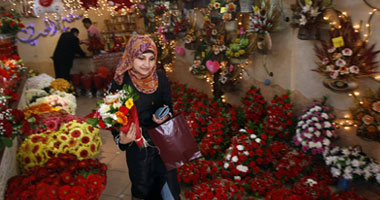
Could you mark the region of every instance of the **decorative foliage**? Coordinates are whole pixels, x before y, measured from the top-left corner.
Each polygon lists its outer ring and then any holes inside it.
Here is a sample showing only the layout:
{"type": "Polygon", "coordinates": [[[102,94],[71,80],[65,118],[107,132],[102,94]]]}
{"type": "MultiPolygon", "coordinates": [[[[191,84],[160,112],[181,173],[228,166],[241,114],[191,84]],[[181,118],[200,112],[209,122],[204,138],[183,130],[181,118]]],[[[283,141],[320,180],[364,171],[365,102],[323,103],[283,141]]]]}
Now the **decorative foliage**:
{"type": "Polygon", "coordinates": [[[380,51],[374,51],[375,44],[367,48],[367,41],[361,39],[360,32],[354,29],[350,18],[344,15],[340,15],[340,24],[338,28],[333,28],[330,32],[330,40],[327,42],[321,42],[321,47],[316,47],[315,50],[319,60],[317,63],[319,68],[313,70],[323,75],[332,79],[336,79],[351,80],[364,75],[368,75],[374,73],[378,63],[373,60],[380,51]]]}
{"type": "Polygon", "coordinates": [[[380,88],[376,93],[369,89],[368,89],[364,97],[359,99],[355,97],[355,107],[350,109],[355,120],[358,126],[357,131],[357,135],[366,139],[372,140],[380,142],[380,129],[379,131],[380,123],[380,88]]]}

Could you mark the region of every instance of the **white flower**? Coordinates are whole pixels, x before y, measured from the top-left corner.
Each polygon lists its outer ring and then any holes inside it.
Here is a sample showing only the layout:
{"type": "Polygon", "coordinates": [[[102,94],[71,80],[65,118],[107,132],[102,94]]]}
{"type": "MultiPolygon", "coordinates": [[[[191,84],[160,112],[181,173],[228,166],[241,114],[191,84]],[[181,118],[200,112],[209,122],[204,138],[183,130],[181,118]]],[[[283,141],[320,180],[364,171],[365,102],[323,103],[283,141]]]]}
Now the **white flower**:
{"type": "Polygon", "coordinates": [[[224,163],[224,167],[226,170],[229,166],[229,163],[224,163]]]}
{"type": "Polygon", "coordinates": [[[338,169],[334,167],[332,167],[331,170],[332,176],[335,177],[339,177],[341,175],[341,171],[338,169]]]}
{"type": "Polygon", "coordinates": [[[379,172],[376,176],[376,179],[379,184],[380,182],[380,174],[379,172]]]}
{"type": "Polygon", "coordinates": [[[342,54],[345,56],[351,56],[353,52],[352,51],[350,48],[346,48],[342,50],[342,54]]]}
{"type": "Polygon", "coordinates": [[[355,159],[351,161],[352,166],[355,167],[359,167],[360,166],[360,162],[357,160],[355,159]]]}
{"type": "Polygon", "coordinates": [[[299,121],[297,125],[298,126],[302,126],[304,123],[304,121],[299,121]]]}
{"type": "Polygon", "coordinates": [[[354,173],[358,175],[362,175],[363,173],[363,171],[359,168],[355,168],[353,172],[354,173]]]}
{"type": "Polygon", "coordinates": [[[310,15],[313,17],[315,17],[319,15],[320,13],[318,10],[320,9],[317,7],[312,8],[314,7],[312,7],[310,11],[310,15]]]}
{"type": "Polygon", "coordinates": [[[351,73],[358,74],[360,70],[359,67],[355,66],[357,65],[353,65],[349,67],[350,74],[351,73]]]}
{"type": "Polygon", "coordinates": [[[309,127],[308,130],[308,132],[313,132],[314,130],[314,128],[313,127],[309,127]]]}
{"type": "Polygon", "coordinates": [[[302,11],[303,13],[307,13],[311,8],[311,5],[310,5],[306,3],[303,7],[302,5],[302,11]]]}
{"type": "Polygon", "coordinates": [[[237,149],[240,151],[244,150],[244,146],[242,145],[237,145],[237,149]]]}
{"type": "Polygon", "coordinates": [[[327,65],[326,68],[326,70],[324,71],[331,72],[335,70],[335,66],[330,64],[331,65],[327,65]]]}
{"type": "Polygon", "coordinates": [[[244,129],[240,129],[239,132],[241,133],[245,133],[248,132],[244,129]]]}
{"type": "Polygon", "coordinates": [[[339,71],[338,70],[334,70],[329,73],[330,78],[335,79],[338,77],[339,73],[339,71]]]}
{"type": "Polygon", "coordinates": [[[312,187],[315,183],[316,184],[318,183],[312,179],[311,180],[310,178],[306,180],[306,184],[307,184],[312,187]]]}
{"type": "Polygon", "coordinates": [[[345,173],[351,173],[353,170],[351,166],[347,166],[344,170],[345,173]]]}
{"type": "Polygon", "coordinates": [[[318,122],[319,121],[317,117],[312,117],[311,120],[318,122]]]}
{"type": "Polygon", "coordinates": [[[234,176],[234,180],[241,180],[241,177],[239,176],[234,176]]]}
{"type": "Polygon", "coordinates": [[[349,71],[349,68],[346,66],[341,66],[339,69],[339,73],[342,75],[351,73],[349,71]]]}
{"type": "Polygon", "coordinates": [[[259,142],[260,144],[261,140],[260,138],[256,138],[255,140],[258,144],[259,142]]]}
{"type": "Polygon", "coordinates": [[[232,158],[232,162],[236,162],[235,163],[238,161],[238,157],[237,156],[233,156],[232,158]]]}
{"type": "Polygon", "coordinates": [[[372,172],[371,174],[370,169],[368,165],[367,167],[366,167],[363,169],[364,177],[367,181],[372,175],[372,172]]]}
{"type": "Polygon", "coordinates": [[[231,154],[227,154],[226,157],[227,160],[230,160],[231,158],[231,154]]]}
{"type": "Polygon", "coordinates": [[[306,124],[310,125],[308,124],[312,123],[312,120],[308,120],[307,119],[306,124]]]}
{"type": "Polygon", "coordinates": [[[244,173],[248,172],[248,167],[243,165],[238,165],[236,168],[237,170],[243,172],[244,173]]]}
{"type": "Polygon", "coordinates": [[[247,156],[249,155],[249,152],[248,151],[244,151],[243,154],[247,156]]]}
{"type": "Polygon", "coordinates": [[[323,109],[319,106],[315,106],[314,109],[316,109],[314,110],[318,112],[322,110],[323,109]]]}
{"type": "Polygon", "coordinates": [[[328,49],[328,53],[332,53],[335,52],[336,48],[335,50],[335,47],[332,47],[328,49]]]}
{"type": "Polygon", "coordinates": [[[312,138],[313,135],[310,133],[304,133],[304,136],[307,138],[312,138]]]}
{"type": "Polygon", "coordinates": [[[375,163],[372,163],[369,165],[371,169],[372,174],[373,173],[379,173],[380,171],[380,166],[379,165],[375,163]]]}
{"type": "Polygon", "coordinates": [[[329,63],[329,59],[326,57],[322,59],[322,64],[325,65],[329,63]]]}
{"type": "Polygon", "coordinates": [[[307,21],[306,17],[302,14],[300,14],[301,18],[299,20],[299,24],[302,26],[306,25],[307,21]]]}
{"type": "Polygon", "coordinates": [[[327,130],[326,133],[326,134],[328,137],[332,137],[332,135],[331,131],[327,130]]]}
{"type": "Polygon", "coordinates": [[[347,156],[351,153],[350,152],[347,148],[343,149],[342,148],[342,153],[346,156],[347,156]]]}
{"type": "Polygon", "coordinates": [[[304,129],[308,127],[308,124],[304,124],[303,126],[302,124],[302,129],[304,129]]]}
{"type": "Polygon", "coordinates": [[[251,134],[250,137],[251,139],[255,139],[257,136],[255,134],[251,134]]]}
{"type": "Polygon", "coordinates": [[[322,118],[327,119],[329,118],[328,115],[329,114],[323,113],[321,115],[322,118]]]}
{"type": "MultiPolygon", "coordinates": [[[[322,129],[322,127],[320,123],[316,123],[315,126],[317,129],[318,130],[322,129]]],[[[319,136],[319,135],[318,134],[318,136],[319,136]]]]}
{"type": "Polygon", "coordinates": [[[344,173],[343,175],[343,179],[344,178],[348,180],[351,180],[353,178],[351,173],[344,173]]]}
{"type": "Polygon", "coordinates": [[[323,143],[325,146],[329,146],[330,144],[330,140],[326,138],[323,139],[323,143]]]}
{"type": "Polygon", "coordinates": [[[342,59],[338,59],[335,63],[335,65],[341,67],[346,65],[346,61],[342,59]]]}
{"type": "Polygon", "coordinates": [[[120,97],[120,94],[118,93],[114,94],[107,95],[104,99],[104,103],[107,104],[112,104],[118,101],[120,97]]]}
{"type": "Polygon", "coordinates": [[[325,158],[326,165],[331,165],[336,163],[337,161],[337,157],[335,156],[330,156],[325,158]]]}
{"type": "Polygon", "coordinates": [[[327,121],[324,122],[324,127],[326,128],[330,128],[331,127],[331,123],[327,121]]]}
{"type": "Polygon", "coordinates": [[[321,148],[322,147],[322,143],[321,142],[317,142],[316,144],[316,148],[321,148]]]}

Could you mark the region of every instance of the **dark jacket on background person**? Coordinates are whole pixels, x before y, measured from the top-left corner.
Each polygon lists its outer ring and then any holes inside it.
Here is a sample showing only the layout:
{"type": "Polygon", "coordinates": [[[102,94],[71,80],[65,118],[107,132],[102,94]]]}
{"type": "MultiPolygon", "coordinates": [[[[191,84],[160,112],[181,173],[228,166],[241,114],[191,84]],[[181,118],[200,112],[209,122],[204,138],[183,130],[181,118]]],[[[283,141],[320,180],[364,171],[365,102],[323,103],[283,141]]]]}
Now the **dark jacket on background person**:
{"type": "Polygon", "coordinates": [[[86,55],[80,47],[79,45],[80,43],[78,38],[71,32],[66,32],[62,34],[61,34],[54,52],[53,57],[55,73],[56,74],[56,78],[62,78],[68,80],[66,81],[70,81],[70,71],[73,65],[73,61],[76,54],[80,54],[83,57],[87,56],[86,55]]]}

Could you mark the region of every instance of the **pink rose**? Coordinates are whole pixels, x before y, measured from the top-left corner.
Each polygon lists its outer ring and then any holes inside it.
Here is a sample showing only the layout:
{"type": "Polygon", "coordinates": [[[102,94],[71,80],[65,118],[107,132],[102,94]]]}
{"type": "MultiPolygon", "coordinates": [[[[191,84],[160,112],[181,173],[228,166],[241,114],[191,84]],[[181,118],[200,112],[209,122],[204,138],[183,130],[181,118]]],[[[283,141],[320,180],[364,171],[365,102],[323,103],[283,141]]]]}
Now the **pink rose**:
{"type": "Polygon", "coordinates": [[[346,48],[342,50],[342,54],[345,56],[351,56],[353,52],[352,51],[350,48],[346,48]]]}
{"type": "Polygon", "coordinates": [[[336,79],[338,77],[339,73],[339,71],[338,70],[334,70],[330,72],[330,76],[332,79],[336,79]]]}
{"type": "Polygon", "coordinates": [[[355,66],[357,65],[352,65],[349,69],[350,73],[358,74],[360,70],[359,67],[355,66]]]}

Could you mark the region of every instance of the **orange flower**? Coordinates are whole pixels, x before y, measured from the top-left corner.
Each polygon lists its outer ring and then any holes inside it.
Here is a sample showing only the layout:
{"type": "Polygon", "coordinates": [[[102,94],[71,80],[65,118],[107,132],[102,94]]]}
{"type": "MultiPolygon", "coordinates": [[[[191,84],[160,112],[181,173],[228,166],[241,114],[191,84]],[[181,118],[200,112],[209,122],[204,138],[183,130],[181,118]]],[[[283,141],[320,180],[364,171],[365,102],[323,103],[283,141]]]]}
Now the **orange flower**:
{"type": "Polygon", "coordinates": [[[365,115],[362,119],[363,122],[367,125],[372,124],[374,122],[374,118],[373,117],[369,115],[365,115]]]}
{"type": "Polygon", "coordinates": [[[121,112],[119,111],[115,113],[117,117],[117,120],[116,121],[124,126],[128,124],[128,118],[121,112]]]}

